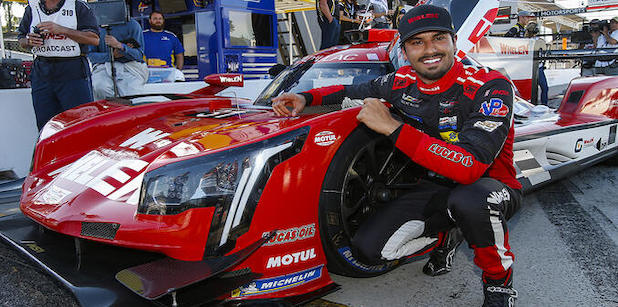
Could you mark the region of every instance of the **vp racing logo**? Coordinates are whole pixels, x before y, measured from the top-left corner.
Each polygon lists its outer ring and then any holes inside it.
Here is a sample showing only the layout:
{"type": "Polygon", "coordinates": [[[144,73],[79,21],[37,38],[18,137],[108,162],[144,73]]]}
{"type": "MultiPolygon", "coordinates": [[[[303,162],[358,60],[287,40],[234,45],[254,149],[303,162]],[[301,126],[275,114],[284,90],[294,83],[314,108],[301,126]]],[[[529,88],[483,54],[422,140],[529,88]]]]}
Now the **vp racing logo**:
{"type": "Polygon", "coordinates": [[[491,98],[490,101],[483,102],[480,107],[479,112],[485,115],[485,116],[504,117],[508,114],[509,110],[508,106],[499,98],[491,98]]]}

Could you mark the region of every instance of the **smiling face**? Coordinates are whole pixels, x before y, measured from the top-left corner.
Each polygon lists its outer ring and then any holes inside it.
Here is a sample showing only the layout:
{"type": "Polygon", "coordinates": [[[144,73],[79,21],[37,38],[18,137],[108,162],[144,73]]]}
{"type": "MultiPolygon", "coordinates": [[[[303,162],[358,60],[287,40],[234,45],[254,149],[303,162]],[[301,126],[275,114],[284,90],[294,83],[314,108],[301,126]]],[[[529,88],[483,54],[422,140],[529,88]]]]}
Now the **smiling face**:
{"type": "Polygon", "coordinates": [[[447,73],[454,64],[455,44],[456,38],[447,32],[435,31],[428,31],[417,34],[405,41],[403,48],[408,60],[420,79],[426,84],[430,84],[438,80],[447,73]]]}

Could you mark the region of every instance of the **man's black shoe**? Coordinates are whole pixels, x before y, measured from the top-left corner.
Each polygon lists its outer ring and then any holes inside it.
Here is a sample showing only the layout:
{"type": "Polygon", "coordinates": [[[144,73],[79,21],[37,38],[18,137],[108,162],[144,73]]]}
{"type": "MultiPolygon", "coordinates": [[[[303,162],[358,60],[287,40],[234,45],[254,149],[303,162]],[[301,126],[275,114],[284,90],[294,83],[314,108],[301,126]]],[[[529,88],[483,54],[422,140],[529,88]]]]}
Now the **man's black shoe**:
{"type": "Polygon", "coordinates": [[[435,276],[445,274],[451,271],[453,258],[456,250],[463,240],[463,235],[459,229],[460,228],[452,228],[447,234],[443,242],[433,250],[428,261],[423,268],[423,273],[430,276],[435,276]]]}
{"type": "Polygon", "coordinates": [[[515,306],[515,301],[517,297],[517,291],[513,289],[512,284],[512,272],[508,273],[507,278],[500,280],[496,280],[484,279],[484,300],[483,307],[511,307],[515,306]]]}

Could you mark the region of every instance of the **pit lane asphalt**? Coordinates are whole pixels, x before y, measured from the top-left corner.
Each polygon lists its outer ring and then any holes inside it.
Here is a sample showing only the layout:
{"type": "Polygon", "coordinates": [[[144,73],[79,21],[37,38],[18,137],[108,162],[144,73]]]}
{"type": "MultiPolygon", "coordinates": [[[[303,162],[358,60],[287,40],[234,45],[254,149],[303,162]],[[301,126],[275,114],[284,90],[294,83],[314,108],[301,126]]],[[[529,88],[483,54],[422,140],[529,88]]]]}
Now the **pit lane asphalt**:
{"type": "MultiPolygon", "coordinates": [[[[518,306],[618,306],[618,188],[618,166],[600,164],[566,179],[550,185],[524,197],[522,208],[509,222],[510,243],[515,254],[514,275],[515,288],[519,291],[518,306]]],[[[327,301],[316,301],[310,306],[332,306],[328,301],[349,306],[480,306],[482,302],[480,272],[473,262],[473,252],[464,243],[459,248],[454,260],[453,271],[443,276],[429,277],[420,272],[425,260],[404,265],[387,274],[375,278],[357,279],[331,275],[334,281],[341,285],[341,289],[323,298],[327,301]]],[[[7,246],[0,243],[0,306],[75,306],[75,302],[69,292],[7,246]]]]}

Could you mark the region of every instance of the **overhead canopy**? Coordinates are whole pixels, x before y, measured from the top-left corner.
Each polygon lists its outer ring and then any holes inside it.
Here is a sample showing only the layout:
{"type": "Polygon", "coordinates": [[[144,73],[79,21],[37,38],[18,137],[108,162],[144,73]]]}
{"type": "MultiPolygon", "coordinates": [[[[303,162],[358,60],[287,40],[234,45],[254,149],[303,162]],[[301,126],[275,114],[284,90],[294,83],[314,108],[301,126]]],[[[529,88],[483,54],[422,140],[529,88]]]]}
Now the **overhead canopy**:
{"type": "Polygon", "coordinates": [[[275,8],[278,14],[284,13],[300,11],[311,10],[315,10],[316,5],[314,0],[275,0],[275,8]]]}
{"type": "MultiPolygon", "coordinates": [[[[550,28],[554,33],[566,30],[575,30],[579,28],[579,26],[583,20],[583,18],[574,14],[572,15],[546,16],[539,16],[544,26],[550,28]],[[562,26],[557,26],[558,23],[562,26]]],[[[540,14],[541,11],[553,11],[565,9],[564,7],[556,4],[548,0],[527,0],[526,3],[522,2],[522,8],[532,12],[540,14]]]]}

